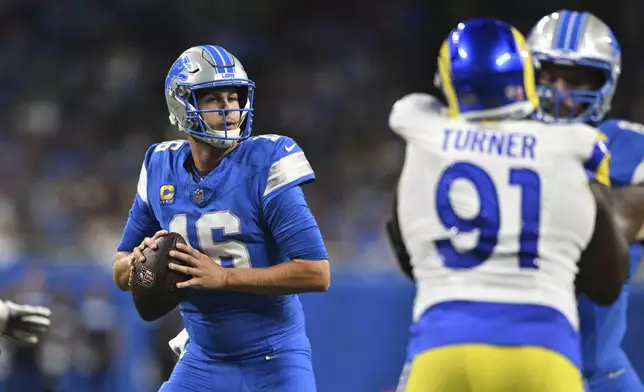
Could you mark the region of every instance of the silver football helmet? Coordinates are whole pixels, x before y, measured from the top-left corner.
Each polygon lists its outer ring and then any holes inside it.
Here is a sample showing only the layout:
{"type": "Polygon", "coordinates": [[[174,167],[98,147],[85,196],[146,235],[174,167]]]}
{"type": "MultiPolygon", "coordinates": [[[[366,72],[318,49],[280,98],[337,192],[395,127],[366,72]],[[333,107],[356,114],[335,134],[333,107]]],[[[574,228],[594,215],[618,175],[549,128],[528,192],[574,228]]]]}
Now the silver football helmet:
{"type": "Polygon", "coordinates": [[[551,63],[559,66],[584,67],[601,71],[605,76],[603,83],[599,88],[593,90],[575,89],[562,90],[550,85],[543,85],[537,79],[537,89],[540,100],[540,107],[536,114],[537,119],[550,122],[600,122],[610,109],[612,100],[621,70],[621,49],[611,29],[602,21],[588,12],[562,10],[543,17],[531,31],[528,41],[534,57],[544,65],[551,63]],[[560,107],[566,99],[576,104],[580,109],[576,111],[572,110],[568,115],[560,115],[560,107]]]}
{"type": "Polygon", "coordinates": [[[236,141],[243,140],[249,137],[251,133],[255,84],[248,77],[242,65],[237,58],[220,46],[203,45],[187,49],[173,64],[166,78],[165,85],[165,93],[170,122],[180,130],[202,141],[217,147],[229,147],[236,141]],[[199,89],[216,88],[217,87],[235,87],[238,93],[240,109],[230,109],[201,110],[198,106],[196,93],[199,89]],[[218,112],[222,114],[224,121],[224,130],[211,129],[200,114],[205,112],[218,112]],[[241,115],[241,121],[238,128],[227,130],[226,123],[226,114],[232,111],[239,111],[241,115]]]}

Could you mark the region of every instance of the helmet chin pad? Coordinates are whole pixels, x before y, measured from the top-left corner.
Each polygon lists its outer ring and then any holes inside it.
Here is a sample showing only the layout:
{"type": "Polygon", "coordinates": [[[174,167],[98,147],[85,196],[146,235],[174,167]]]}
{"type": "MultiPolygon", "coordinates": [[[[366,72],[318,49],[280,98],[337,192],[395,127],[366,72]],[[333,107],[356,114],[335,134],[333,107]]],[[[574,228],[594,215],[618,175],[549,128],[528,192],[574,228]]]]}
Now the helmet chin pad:
{"type": "MultiPolygon", "coordinates": [[[[208,127],[206,133],[209,134],[215,135],[218,137],[207,137],[191,134],[194,138],[209,145],[220,148],[227,148],[232,146],[236,140],[241,134],[241,129],[239,128],[234,129],[226,131],[219,131],[213,130],[208,127]]],[[[206,127],[207,125],[204,123],[206,127]]]]}

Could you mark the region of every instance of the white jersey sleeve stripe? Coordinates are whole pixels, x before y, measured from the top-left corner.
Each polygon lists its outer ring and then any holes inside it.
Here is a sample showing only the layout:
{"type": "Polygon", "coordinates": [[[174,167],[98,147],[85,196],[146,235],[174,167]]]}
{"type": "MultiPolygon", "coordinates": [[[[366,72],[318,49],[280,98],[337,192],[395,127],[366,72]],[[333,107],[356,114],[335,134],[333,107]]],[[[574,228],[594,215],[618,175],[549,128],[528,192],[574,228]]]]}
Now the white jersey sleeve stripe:
{"type": "Polygon", "coordinates": [[[634,185],[639,185],[644,184],[644,162],[640,162],[640,164],[635,169],[632,177],[631,182],[634,185]]]}
{"type": "Polygon", "coordinates": [[[147,170],[145,166],[145,163],[143,163],[141,169],[137,187],[137,192],[140,197],[146,204],[148,203],[147,186],[147,170]]]}
{"type": "Polygon", "coordinates": [[[286,185],[303,177],[314,174],[312,168],[306,157],[302,151],[288,155],[273,163],[270,169],[265,190],[262,197],[265,197],[274,191],[286,185]]]}

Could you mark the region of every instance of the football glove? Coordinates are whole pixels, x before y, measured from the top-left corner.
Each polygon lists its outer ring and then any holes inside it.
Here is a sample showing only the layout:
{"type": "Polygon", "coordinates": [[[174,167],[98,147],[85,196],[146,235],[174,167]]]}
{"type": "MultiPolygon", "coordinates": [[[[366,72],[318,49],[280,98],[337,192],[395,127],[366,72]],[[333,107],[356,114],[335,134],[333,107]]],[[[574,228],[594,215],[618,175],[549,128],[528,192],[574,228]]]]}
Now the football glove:
{"type": "Polygon", "coordinates": [[[39,306],[23,305],[19,305],[9,301],[4,301],[0,300],[0,334],[19,344],[25,344],[32,345],[37,343],[40,335],[48,331],[50,324],[50,318],[51,312],[49,308],[39,306]]]}

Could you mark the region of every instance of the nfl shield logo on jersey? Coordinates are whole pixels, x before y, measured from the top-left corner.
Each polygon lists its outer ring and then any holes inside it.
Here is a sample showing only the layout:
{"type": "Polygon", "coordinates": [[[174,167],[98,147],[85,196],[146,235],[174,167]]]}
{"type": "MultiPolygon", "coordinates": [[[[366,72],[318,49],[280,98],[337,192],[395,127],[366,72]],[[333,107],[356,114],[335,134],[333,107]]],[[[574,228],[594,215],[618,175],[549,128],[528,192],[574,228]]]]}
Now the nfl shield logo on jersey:
{"type": "Polygon", "coordinates": [[[203,189],[195,189],[193,193],[193,198],[195,202],[199,204],[203,202],[204,200],[204,193],[203,189]]]}
{"type": "Polygon", "coordinates": [[[141,266],[141,269],[137,277],[138,284],[143,287],[150,289],[154,284],[154,273],[144,266],[141,266]]]}

